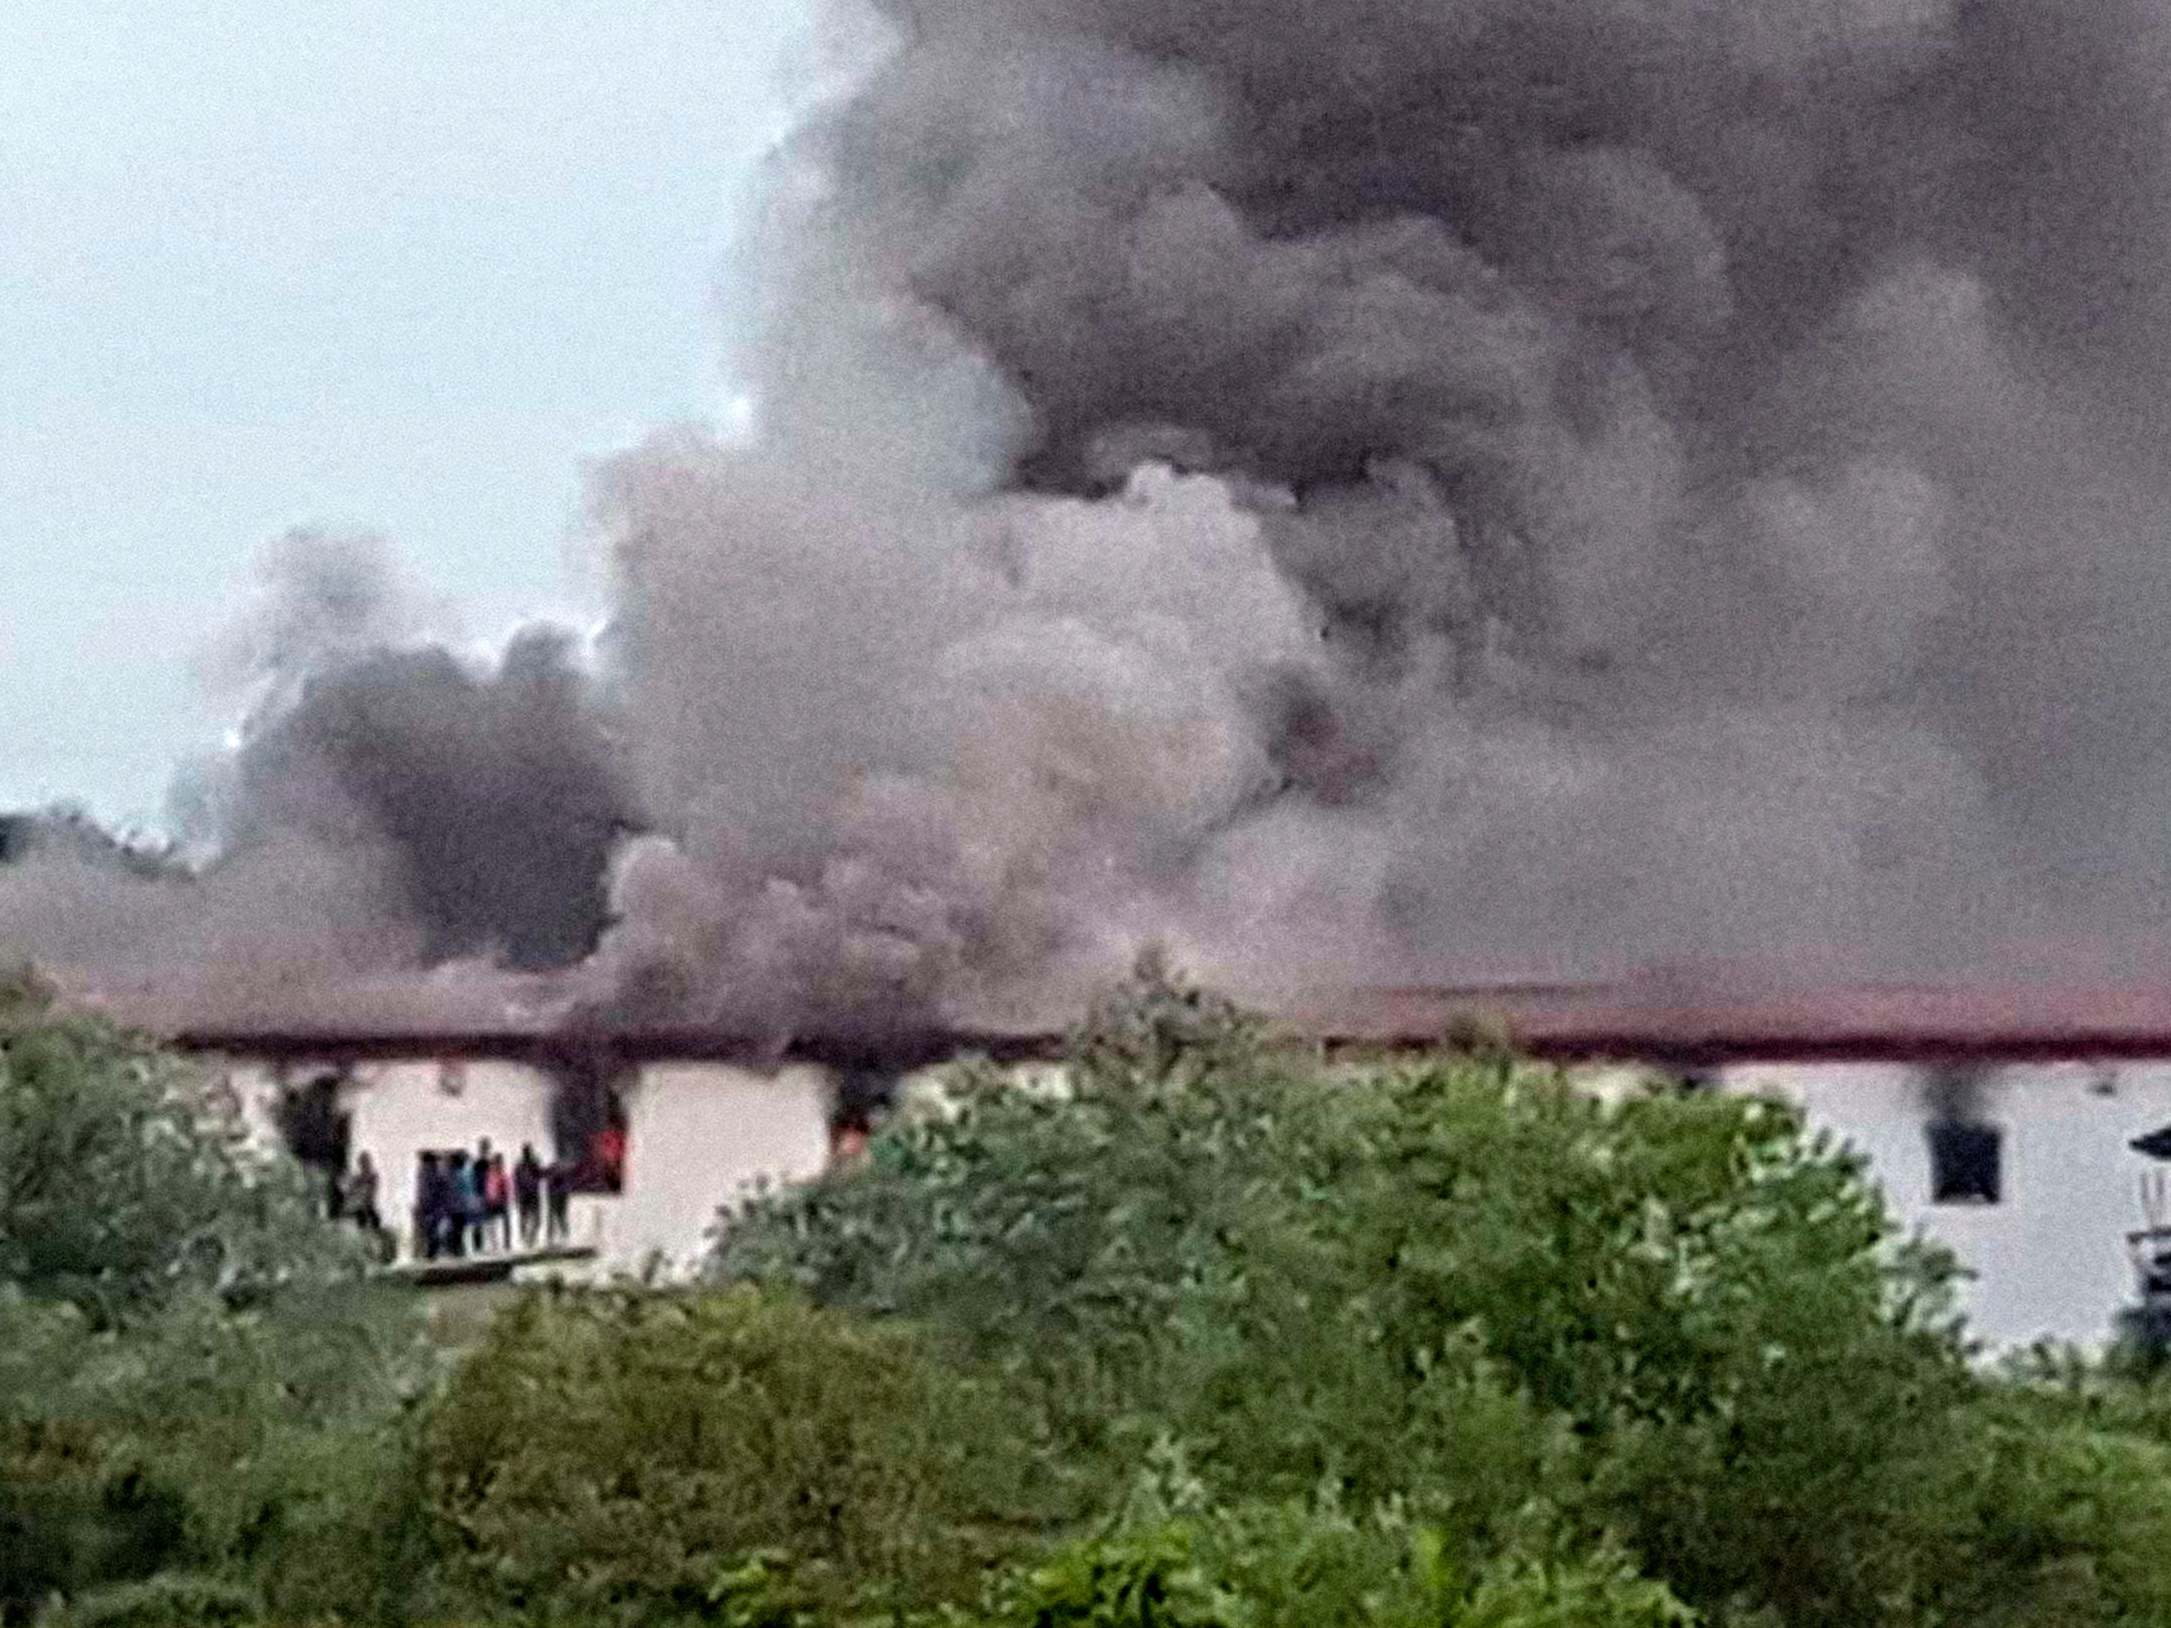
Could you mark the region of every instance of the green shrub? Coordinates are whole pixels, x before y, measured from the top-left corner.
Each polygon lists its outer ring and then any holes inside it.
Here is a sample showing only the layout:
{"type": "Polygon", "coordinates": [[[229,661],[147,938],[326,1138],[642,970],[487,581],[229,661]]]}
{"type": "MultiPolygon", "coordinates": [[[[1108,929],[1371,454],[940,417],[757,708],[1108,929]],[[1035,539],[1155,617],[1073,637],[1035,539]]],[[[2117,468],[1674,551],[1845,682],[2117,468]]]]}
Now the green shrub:
{"type": "MultiPolygon", "coordinates": [[[[1952,1574],[1935,1604],[1942,1618],[1995,1628],[2045,1622],[2076,1625],[2171,1624],[2171,1444],[2137,1431],[2105,1427],[2091,1404],[2044,1396],[2025,1383],[1998,1386],[1963,1422],[1954,1457],[1962,1471],[1941,1506],[1954,1549],[1979,1558],[1976,1567],[1952,1574]]],[[[2105,1401],[2127,1387],[2114,1377],[2097,1395],[2105,1401]]]]}
{"type": "Polygon", "coordinates": [[[245,1628],[264,1619],[264,1603],[251,1589],[216,1578],[179,1574],[101,1588],[40,1619],[41,1628],[245,1628]]]}
{"type": "Polygon", "coordinates": [[[872,1587],[904,1601],[970,1597],[982,1569],[1030,1536],[1030,1512],[1044,1500],[999,1394],[928,1361],[912,1339],[751,1290],[717,1293],[619,1290],[531,1295],[504,1312],[462,1364],[428,1424],[428,1450],[437,1508],[456,1536],[460,1582],[479,1600],[525,1609],[557,1607],[595,1613],[709,1609],[713,1594],[755,1557],[776,1556],[811,1597],[833,1603],[872,1587]]]}
{"type": "Polygon", "coordinates": [[[0,1620],[27,1615],[43,1601],[68,1598],[116,1579],[144,1578],[187,1557],[186,1508],[181,1497],[134,1474],[104,1475],[90,1459],[90,1444],[59,1431],[17,1433],[0,1456],[0,1620]]]}
{"type": "Polygon", "coordinates": [[[248,1572],[278,1605],[307,1603],[312,1610],[379,1610],[413,1572],[412,1533],[396,1520],[399,1489],[415,1486],[399,1421],[402,1388],[410,1379],[402,1320],[343,1293],[333,1305],[285,1304],[277,1314],[237,1315],[212,1298],[178,1301],[122,1330],[96,1329],[71,1308],[0,1304],[0,1525],[0,1612],[20,1613],[55,1589],[71,1595],[102,1583],[142,1578],[163,1566],[248,1572]]]}
{"type": "Polygon", "coordinates": [[[199,1068],[149,1041],[90,1018],[61,1014],[24,986],[0,986],[0,1281],[33,1297],[75,1304],[101,1326],[119,1326],[179,1295],[214,1291],[237,1305],[291,1284],[352,1279],[364,1262],[354,1231],[327,1224],[295,1162],[253,1146],[233,1106],[220,1102],[199,1068]]]}
{"type": "Polygon", "coordinates": [[[0,995],[0,1620],[20,1618],[50,1595],[87,1599],[106,1585],[144,1581],[163,1569],[252,1578],[275,1607],[306,1601],[309,1610],[389,1612],[416,1569],[385,1489],[401,1485],[400,1407],[425,1374],[412,1302],[361,1280],[352,1238],[312,1206],[292,1161],[253,1148],[187,1065],[103,1024],[62,1016],[19,992],[0,995]]]}
{"type": "Polygon", "coordinates": [[[1062,1440],[1117,1480],[1157,1436],[1183,1441],[1218,1497],[1301,1496],[1324,1478],[1359,1508],[1399,1494],[1451,1509],[1478,1553],[1525,1507],[1543,1503],[1590,1544],[1617,1536],[1697,1605],[1769,1604],[1799,1622],[1867,1622],[1907,1610],[1977,1563],[1948,1533],[1954,1488],[1968,1474],[1953,1425],[1978,1392],[1950,1308],[1951,1261],[1899,1238],[1859,1160],[1806,1133],[1796,1113],[1773,1102],[1655,1092],[1608,1104],[1496,1051],[1330,1072],[1301,1051],[1276,1050],[1229,1010],[1156,976],[1079,1040],[1068,1092],[1026,1092],[984,1073],[960,1076],[945,1112],[907,1115],[883,1131],[858,1174],[752,1202],[726,1221],[715,1259],[721,1276],[793,1283],[827,1305],[927,1323],[1035,1385],[1062,1440]]]}
{"type": "Polygon", "coordinates": [[[0,1620],[81,1624],[716,1623],[735,1628],[1030,1628],[1118,1623],[1180,1628],[1679,1628],[1811,1628],[2171,1624],[2171,1381],[2142,1367],[2052,1354],[1978,1374],[1949,1311],[1950,1260],[1898,1237],[1859,1165],[1773,1103],[1649,1093],[1606,1105],[1500,1050],[1330,1070],[1158,972],[1079,1037],[1066,1090],[1031,1092],[965,1069],[942,1110],[900,1117],[859,1173],[753,1201],[719,1237],[720,1291],[629,1289],[521,1295],[433,1390],[411,1308],[357,1282],[345,1241],[292,1200],[292,1172],[237,1147],[156,1056],[97,1028],[0,1013],[0,1134],[85,1153],[91,1218],[66,1214],[21,1147],[1,1146],[0,1373],[0,1620]],[[192,1214],[229,1248],[163,1249],[158,1228],[192,1214]],[[104,1127],[102,1104],[158,1151],[138,1170],[104,1127]]]}
{"type": "Polygon", "coordinates": [[[1359,1522],[1332,1507],[1246,1506],[1122,1527],[1106,1535],[1074,1543],[998,1582],[981,1622],[988,1628],[1320,1628],[1328,1624],[1362,1628],[1681,1628],[1695,1619],[1670,1593],[1615,1556],[1594,1561],[1520,1556],[1496,1559],[1473,1573],[1455,1566],[1437,1529],[1390,1515],[1359,1522]]]}

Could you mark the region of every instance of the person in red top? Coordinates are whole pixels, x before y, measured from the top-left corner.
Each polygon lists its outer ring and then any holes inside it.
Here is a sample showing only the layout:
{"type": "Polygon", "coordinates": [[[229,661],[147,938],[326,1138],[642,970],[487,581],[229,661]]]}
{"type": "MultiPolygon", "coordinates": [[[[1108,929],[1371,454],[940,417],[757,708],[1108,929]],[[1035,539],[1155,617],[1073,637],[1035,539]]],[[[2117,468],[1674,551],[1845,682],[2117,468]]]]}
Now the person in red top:
{"type": "Polygon", "coordinates": [[[482,1177],[484,1220],[484,1235],[488,1244],[508,1252],[512,1246],[510,1213],[511,1203],[511,1186],[503,1153],[487,1155],[482,1177]]]}
{"type": "Polygon", "coordinates": [[[625,1131],[613,1123],[605,1127],[595,1138],[594,1149],[599,1175],[607,1190],[615,1192],[622,1188],[626,1138],[625,1131]]]}
{"type": "Polygon", "coordinates": [[[853,1114],[832,1126],[829,1168],[833,1171],[849,1170],[863,1162],[867,1155],[871,1127],[863,1115],[853,1114]]]}

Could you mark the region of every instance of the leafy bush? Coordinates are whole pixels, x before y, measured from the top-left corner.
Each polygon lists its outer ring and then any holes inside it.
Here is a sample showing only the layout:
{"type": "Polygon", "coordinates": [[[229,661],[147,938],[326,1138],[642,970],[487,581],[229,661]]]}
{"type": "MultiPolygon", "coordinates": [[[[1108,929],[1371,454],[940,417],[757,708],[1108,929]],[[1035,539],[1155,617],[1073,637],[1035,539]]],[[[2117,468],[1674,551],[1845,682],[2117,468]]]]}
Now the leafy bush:
{"type": "Polygon", "coordinates": [[[1044,1500],[999,1394],[928,1361],[913,1340],[766,1294],[618,1290],[531,1295],[498,1316],[485,1340],[463,1362],[427,1426],[436,1505],[457,1536],[460,1581],[480,1599],[522,1609],[567,1608],[592,1618],[713,1607],[749,1563],[775,1555],[810,1599],[832,1604],[874,1588],[903,1602],[970,1598],[982,1570],[1032,1534],[1031,1512],[1044,1500]]]}
{"type": "Polygon", "coordinates": [[[1973,1574],[1960,1576],[1938,1604],[1951,1620],[1995,1625],[2053,1621],[2076,1624],[2171,1623],[2171,1526],[2171,1415],[2161,1380],[2136,1380],[2117,1357],[2091,1363],[2066,1352],[2048,1363],[2040,1356],[2009,1363],[1955,1432],[1960,1485],[1945,1499],[1944,1516],[1962,1548],[1990,1559],[1973,1574]]]}
{"type": "Polygon", "coordinates": [[[244,1628],[263,1620],[264,1602],[248,1587],[214,1578],[182,1574],[104,1587],[41,1619],[41,1628],[244,1628]]]}
{"type": "Polygon", "coordinates": [[[0,998],[0,1620],[23,1615],[50,1596],[81,1597],[161,1571],[247,1574],[276,1609],[391,1611],[414,1571],[411,1533],[392,1507],[409,1454],[397,1423],[404,1399],[424,1378],[413,1308],[359,1279],[350,1238],[312,1206],[292,1162],[252,1148],[191,1070],[146,1043],[94,1022],[60,1016],[20,989],[0,998]]]}
{"type": "Polygon", "coordinates": [[[325,1225],[294,1162],[252,1146],[237,1113],[217,1100],[199,1069],[150,1042],[91,1018],[59,1014],[35,986],[18,981],[0,986],[0,1281],[35,1297],[74,1304],[102,1327],[118,1326],[187,1292],[215,1292],[237,1303],[284,1285],[352,1277],[363,1262],[353,1231],[325,1225]]]}
{"type": "Polygon", "coordinates": [[[1619,1556],[1577,1561],[1518,1556],[1498,1558],[1473,1576],[1453,1566],[1437,1530],[1390,1516],[1360,1523],[1332,1509],[1239,1505],[1205,1515],[1132,1526],[1069,1546],[995,1587],[985,1628],[1108,1628],[1147,1623],[1173,1628],[1315,1628],[1326,1623],[1361,1628],[1683,1628],[1694,1615],[1619,1556]]]}
{"type": "Polygon", "coordinates": [[[560,1291],[517,1298],[451,1370],[420,1360],[414,1317],[355,1279],[351,1246],[305,1204],[290,1165],[246,1148],[184,1070],[131,1039],[15,1001],[0,1016],[0,1404],[0,1621],[44,1610],[54,1624],[724,1623],[732,1628],[1370,1625],[1374,1628],[1898,1628],[2171,1622],[2171,1378],[2141,1366],[2052,1354],[1978,1373],[1950,1310],[1951,1261],[1897,1235],[1858,1163],[1776,1104],[1651,1091],[1601,1103],[1498,1047],[1342,1068],[1267,1041],[1237,1012],[1153,970],[1076,1038],[1065,1080],[1032,1090],[975,1069],[883,1131],[858,1173],[759,1198],[726,1219],[715,1290],[560,1291]],[[38,1166],[81,1154],[74,1215],[38,1166]]]}
{"type": "Polygon", "coordinates": [[[848,1178],[754,1200],[721,1231],[715,1264],[722,1277],[791,1282],[825,1304],[937,1326],[1036,1387],[1062,1439],[1118,1475],[1159,1434],[1185,1442],[1218,1497],[1299,1496],[1324,1477],[1360,1506],[1403,1493],[1458,1512],[1451,1527],[1476,1555],[1533,1505],[1596,1543],[1615,1533],[1686,1598],[1718,1610],[1770,1605],[1795,1622],[1865,1622],[1934,1597],[1970,1565],[1946,1531],[1966,1459],[1953,1448],[1954,1419],[1978,1391],[1950,1307],[1951,1261],[1899,1238],[1860,1165],[1775,1103],[1654,1091],[1609,1104],[1496,1052],[1329,1072],[1303,1053],[1275,1050],[1230,1010],[1156,975],[1079,1039],[1066,1090],[1022,1091],[983,1072],[954,1081],[944,1111],[906,1116],[878,1136],[866,1167],[848,1178]]]}

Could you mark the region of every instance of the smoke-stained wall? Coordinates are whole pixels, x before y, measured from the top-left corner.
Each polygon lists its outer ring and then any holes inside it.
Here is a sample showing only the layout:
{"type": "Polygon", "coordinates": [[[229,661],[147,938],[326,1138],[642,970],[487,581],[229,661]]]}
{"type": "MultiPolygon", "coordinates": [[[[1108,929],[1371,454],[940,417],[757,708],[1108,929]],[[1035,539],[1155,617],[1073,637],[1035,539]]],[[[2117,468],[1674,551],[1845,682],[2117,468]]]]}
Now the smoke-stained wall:
{"type": "Polygon", "coordinates": [[[1855,976],[2153,964],[2168,891],[2170,487],[2156,405],[2171,367],[2171,20],[2143,0],[1760,0],[879,0],[826,12],[872,66],[784,148],[731,290],[735,367],[758,403],[750,441],[673,428],[596,472],[592,526],[619,592],[601,680],[538,635],[483,672],[426,649],[387,565],[350,539],[303,539],[275,557],[249,660],[263,693],[239,758],[212,777],[220,841],[188,904],[49,864],[0,873],[0,945],[89,966],[264,968],[289,982],[484,957],[553,968],[586,1017],[870,1031],[936,1011],[1060,1010],[1157,938],[1202,976],[1263,993],[1299,981],[1612,974],[1649,961],[1743,959],[1855,976]]]}
{"type": "MultiPolygon", "coordinates": [[[[784,1185],[818,1176],[829,1162],[827,1123],[833,1086],[819,1071],[803,1068],[762,1071],[700,1061],[659,1061],[640,1066],[621,1081],[629,1119],[624,1183],[616,1194],[576,1193],[569,1202],[569,1242],[596,1251],[594,1273],[639,1272],[653,1262],[679,1274],[697,1269],[721,1210],[758,1184],[784,1185]]],[[[485,1138],[511,1162],[528,1145],[546,1162],[570,1152],[554,1142],[551,1105],[560,1084],[545,1069],[503,1059],[413,1057],[332,1069],[345,1077],[338,1104],[350,1118],[350,1151],[369,1154],[379,1175],[379,1207],[400,1259],[414,1259],[418,1161],[423,1150],[474,1149],[485,1138]]],[[[282,1086],[274,1067],[246,1057],[230,1056],[213,1061],[254,1134],[267,1146],[282,1145],[275,1110],[282,1086]]],[[[304,1080],[321,1070],[295,1067],[289,1077],[304,1080]]]]}
{"type": "MultiPolygon", "coordinates": [[[[1971,1096],[1926,1096],[1924,1079],[1908,1068],[1872,1066],[1753,1066],[1726,1070],[1709,1088],[1777,1095],[1801,1106],[1811,1125],[1859,1151],[1901,1225],[1953,1250],[1974,1275],[1961,1289],[1972,1331],[1995,1351],[2047,1337],[2093,1347],[2108,1338],[2115,1313],[2133,1302],[2136,1281],[2123,1235],[2144,1223],[2140,1179],[2162,1166],[2129,1150],[2129,1138],[2171,1119],[2171,1069],[2142,1063],[2109,1070],[2062,1066],[1975,1090],[1971,1096]],[[1933,1161],[1923,1137],[1925,1105],[1989,1118],[2004,1132],[2003,1177],[1998,1203],[1938,1204],[1932,1190],[1933,1161]]],[[[572,1241],[598,1249],[598,1272],[638,1271],[656,1259],[681,1272],[697,1266],[723,1209],[755,1186],[813,1179],[829,1162],[828,1120],[838,1083],[807,1067],[760,1072],[724,1063],[652,1060],[625,1083],[630,1122],[624,1192],[573,1199],[572,1241]]],[[[529,1141],[548,1159],[553,1079],[528,1065],[472,1059],[457,1064],[458,1093],[445,1091],[445,1060],[416,1059],[360,1066],[341,1099],[352,1118],[352,1150],[370,1152],[380,1172],[382,1213],[409,1250],[417,1155],[423,1148],[473,1147],[481,1136],[512,1157],[529,1141]]],[[[277,1083],[267,1066],[229,1057],[223,1068],[257,1135],[274,1142],[277,1083]]],[[[938,1077],[919,1073],[901,1083],[908,1112],[946,1112],[938,1077]]],[[[1644,1069],[1584,1069],[1576,1076],[1587,1088],[1609,1093],[1641,1089],[1644,1069]]],[[[1065,1090],[1060,1065],[1028,1064],[1009,1071],[1021,1089],[1065,1090]]]]}

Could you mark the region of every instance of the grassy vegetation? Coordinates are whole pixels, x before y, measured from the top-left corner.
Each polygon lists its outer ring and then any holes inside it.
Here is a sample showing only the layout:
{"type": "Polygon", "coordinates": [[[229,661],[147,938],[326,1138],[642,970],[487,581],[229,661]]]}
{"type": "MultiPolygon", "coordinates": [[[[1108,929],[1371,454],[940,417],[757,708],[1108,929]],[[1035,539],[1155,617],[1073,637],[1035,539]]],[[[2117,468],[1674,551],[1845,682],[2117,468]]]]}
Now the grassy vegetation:
{"type": "Polygon", "coordinates": [[[1980,1371],[1951,1310],[1952,1261],[1898,1234],[1858,1163],[1775,1104],[1659,1090],[1607,1106],[1493,1047],[1327,1075],[1312,1056],[1268,1045],[1241,1015],[1151,969],[1079,1030],[1067,1091],[1027,1092],[970,1068],[883,1131],[860,1171],[748,1202],[722,1228],[707,1286],[513,1293],[448,1349],[411,1302],[372,1289],[283,1162],[250,1152],[171,1058],[18,993],[0,1006],[0,1617],[53,1624],[889,1624],[920,1628],[1274,1628],[1347,1623],[1386,1628],[1801,1628],[2026,1623],[2171,1625],[2171,1394],[2141,1372],[2066,1358],[1980,1371]]]}

